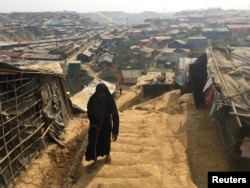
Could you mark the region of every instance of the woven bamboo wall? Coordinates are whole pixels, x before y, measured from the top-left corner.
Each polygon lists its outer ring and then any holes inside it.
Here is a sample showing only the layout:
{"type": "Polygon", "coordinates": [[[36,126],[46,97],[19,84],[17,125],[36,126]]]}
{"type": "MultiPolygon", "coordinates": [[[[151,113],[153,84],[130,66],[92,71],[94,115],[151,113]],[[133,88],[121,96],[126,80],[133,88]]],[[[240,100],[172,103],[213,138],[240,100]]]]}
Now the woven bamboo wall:
{"type": "Polygon", "coordinates": [[[15,183],[16,178],[18,178],[19,174],[23,171],[32,163],[32,159],[39,155],[49,142],[53,140],[62,145],[63,145],[60,140],[60,135],[67,121],[70,117],[70,113],[68,99],[65,91],[63,79],[60,77],[52,74],[24,73],[13,71],[14,72],[9,71],[7,72],[0,72],[0,187],[8,187],[11,183],[15,183]]]}

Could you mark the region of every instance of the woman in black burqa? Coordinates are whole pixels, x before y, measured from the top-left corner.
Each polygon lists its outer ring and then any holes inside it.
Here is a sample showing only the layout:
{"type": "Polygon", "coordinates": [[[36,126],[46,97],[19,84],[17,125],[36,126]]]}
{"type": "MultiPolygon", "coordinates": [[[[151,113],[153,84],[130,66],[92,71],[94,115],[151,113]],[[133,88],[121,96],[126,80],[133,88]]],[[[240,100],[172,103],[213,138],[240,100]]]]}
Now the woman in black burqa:
{"type": "Polygon", "coordinates": [[[101,83],[96,86],[96,90],[94,94],[90,98],[87,105],[87,113],[90,125],[88,135],[88,143],[85,155],[86,160],[89,161],[94,160],[92,166],[96,164],[97,158],[99,156],[106,156],[105,160],[106,164],[111,162],[110,152],[111,144],[111,139],[116,142],[119,131],[119,116],[116,104],[113,97],[110,92],[108,88],[105,84],[101,83]]]}

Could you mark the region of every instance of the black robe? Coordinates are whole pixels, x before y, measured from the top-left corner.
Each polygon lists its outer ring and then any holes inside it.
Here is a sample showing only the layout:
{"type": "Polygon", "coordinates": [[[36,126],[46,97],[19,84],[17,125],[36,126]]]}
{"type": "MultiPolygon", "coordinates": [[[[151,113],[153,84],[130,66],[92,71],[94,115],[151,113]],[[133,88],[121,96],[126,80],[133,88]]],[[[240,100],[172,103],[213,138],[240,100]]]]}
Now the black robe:
{"type": "Polygon", "coordinates": [[[120,134],[119,133],[119,116],[116,104],[113,98],[107,88],[106,95],[107,96],[104,114],[103,118],[96,118],[94,113],[93,115],[93,109],[94,109],[93,105],[96,105],[95,100],[97,100],[97,93],[94,93],[90,98],[87,105],[87,112],[90,125],[88,133],[88,143],[87,148],[85,154],[85,159],[88,161],[92,160],[96,160],[98,156],[110,155],[111,138],[111,134],[116,135],[120,134]],[[101,130],[97,133],[95,125],[100,126],[101,130]]]}

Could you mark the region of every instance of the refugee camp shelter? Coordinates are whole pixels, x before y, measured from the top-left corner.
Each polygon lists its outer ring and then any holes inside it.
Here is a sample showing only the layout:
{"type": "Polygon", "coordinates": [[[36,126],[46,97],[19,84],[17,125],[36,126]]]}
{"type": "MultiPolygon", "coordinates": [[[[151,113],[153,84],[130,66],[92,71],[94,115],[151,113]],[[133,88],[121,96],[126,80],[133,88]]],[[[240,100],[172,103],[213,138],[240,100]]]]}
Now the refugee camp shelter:
{"type": "Polygon", "coordinates": [[[0,187],[10,187],[22,172],[31,164],[33,159],[39,155],[49,142],[53,141],[62,146],[65,144],[59,139],[62,131],[66,125],[68,120],[71,116],[69,102],[64,85],[64,76],[60,64],[54,62],[52,63],[16,64],[0,63],[0,173],[0,187]]]}
{"type": "Polygon", "coordinates": [[[169,91],[172,87],[174,82],[174,74],[173,70],[169,69],[159,69],[161,70],[149,71],[148,72],[144,71],[143,74],[139,77],[137,79],[137,83],[136,85],[141,87],[142,91],[142,95],[145,97],[152,96],[158,96],[165,92],[169,91]]]}
{"type": "Polygon", "coordinates": [[[225,48],[208,47],[205,54],[201,55],[196,61],[196,62],[189,67],[189,73],[191,76],[195,104],[198,109],[204,104],[210,108],[210,115],[213,121],[217,124],[221,134],[221,139],[224,146],[226,157],[231,169],[234,170],[250,171],[250,99],[250,68],[249,64],[250,52],[250,48],[240,47],[223,47],[225,48]]]}
{"type": "Polygon", "coordinates": [[[143,70],[123,70],[121,71],[122,75],[123,83],[125,84],[132,85],[137,83],[137,79],[143,74],[142,71],[143,70]]]}
{"type": "Polygon", "coordinates": [[[80,60],[82,62],[88,62],[92,60],[95,54],[94,53],[89,51],[89,49],[85,50],[85,51],[78,54],[77,56],[77,60],[80,60]]]}
{"type": "Polygon", "coordinates": [[[103,53],[97,60],[98,64],[98,66],[104,67],[104,66],[108,67],[112,67],[113,63],[114,55],[112,54],[107,53],[103,53]]]}

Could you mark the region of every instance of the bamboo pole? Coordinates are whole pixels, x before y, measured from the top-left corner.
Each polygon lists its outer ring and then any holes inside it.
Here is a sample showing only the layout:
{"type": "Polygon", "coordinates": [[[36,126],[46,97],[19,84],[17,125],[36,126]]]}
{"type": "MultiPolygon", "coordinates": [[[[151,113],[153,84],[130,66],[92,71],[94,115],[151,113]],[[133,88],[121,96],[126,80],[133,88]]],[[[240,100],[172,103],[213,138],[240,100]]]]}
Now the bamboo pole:
{"type": "Polygon", "coordinates": [[[229,96],[223,99],[229,99],[243,94],[250,91],[250,89],[247,90],[234,95],[229,96]]]}
{"type": "MultiPolygon", "coordinates": [[[[214,60],[214,64],[215,62],[217,72],[220,78],[226,92],[229,97],[229,93],[224,80],[223,76],[221,74],[218,66],[217,61],[214,56],[214,54],[210,46],[209,50],[210,49],[212,56],[214,60]]],[[[230,102],[233,109],[233,112],[236,114],[237,114],[237,112],[233,101],[231,99],[230,102]]],[[[240,127],[242,127],[242,125],[238,115],[236,115],[236,118],[237,121],[240,127]]]]}
{"type": "Polygon", "coordinates": [[[230,116],[231,115],[239,116],[245,118],[250,118],[250,114],[245,114],[239,113],[229,112],[230,116]]]}

